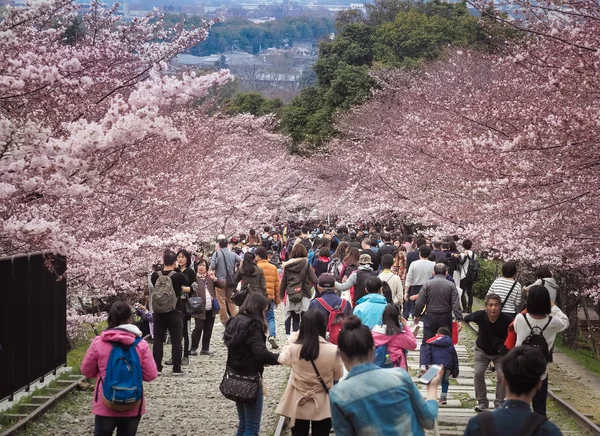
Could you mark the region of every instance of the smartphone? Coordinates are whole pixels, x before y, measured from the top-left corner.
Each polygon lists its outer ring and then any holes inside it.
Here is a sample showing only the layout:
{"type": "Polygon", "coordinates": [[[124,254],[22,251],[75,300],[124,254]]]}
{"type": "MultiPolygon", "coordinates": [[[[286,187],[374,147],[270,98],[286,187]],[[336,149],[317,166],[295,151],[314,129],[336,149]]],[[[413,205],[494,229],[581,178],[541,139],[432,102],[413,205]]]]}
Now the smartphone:
{"type": "Polygon", "coordinates": [[[417,380],[421,383],[425,384],[429,384],[431,381],[437,374],[442,368],[441,366],[437,365],[433,365],[417,380]]]}

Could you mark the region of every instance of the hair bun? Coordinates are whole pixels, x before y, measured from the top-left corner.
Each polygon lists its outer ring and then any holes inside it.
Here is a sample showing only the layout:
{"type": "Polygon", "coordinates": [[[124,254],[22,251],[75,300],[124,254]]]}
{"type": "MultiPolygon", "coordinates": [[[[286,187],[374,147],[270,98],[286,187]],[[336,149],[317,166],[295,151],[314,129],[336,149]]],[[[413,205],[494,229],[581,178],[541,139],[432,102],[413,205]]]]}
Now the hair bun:
{"type": "Polygon", "coordinates": [[[346,317],[343,324],[343,329],[351,330],[355,330],[359,328],[363,325],[361,321],[357,316],[352,315],[347,317],[346,317]]]}

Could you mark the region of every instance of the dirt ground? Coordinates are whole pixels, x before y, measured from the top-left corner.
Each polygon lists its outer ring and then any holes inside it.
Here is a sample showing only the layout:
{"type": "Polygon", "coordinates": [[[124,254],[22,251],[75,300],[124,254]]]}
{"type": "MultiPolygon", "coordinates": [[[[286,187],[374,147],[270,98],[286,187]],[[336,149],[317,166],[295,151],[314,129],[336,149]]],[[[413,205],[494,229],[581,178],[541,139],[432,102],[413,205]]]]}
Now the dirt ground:
{"type": "Polygon", "coordinates": [[[597,424],[600,423],[600,378],[591,373],[584,368],[572,359],[559,351],[555,350],[554,355],[554,363],[550,363],[549,378],[549,388],[555,392],[559,397],[568,402],[578,410],[597,424]]]}

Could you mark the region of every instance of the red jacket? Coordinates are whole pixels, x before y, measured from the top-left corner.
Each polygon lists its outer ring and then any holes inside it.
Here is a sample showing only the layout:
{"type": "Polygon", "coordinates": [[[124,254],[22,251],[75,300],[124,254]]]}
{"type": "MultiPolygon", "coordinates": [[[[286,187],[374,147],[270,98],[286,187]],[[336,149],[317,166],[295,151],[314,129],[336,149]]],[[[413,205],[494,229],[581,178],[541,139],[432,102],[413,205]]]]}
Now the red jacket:
{"type": "MultiPolygon", "coordinates": [[[[137,337],[142,335],[141,331],[135,326],[130,324],[124,324],[116,328],[103,331],[101,335],[96,337],[88,349],[81,366],[81,373],[88,378],[106,377],[106,366],[113,347],[110,342],[120,342],[124,344],[129,345],[133,343],[137,337]]],[[[139,412],[137,408],[122,412],[114,410],[106,406],[102,401],[102,383],[96,380],[96,386],[93,397],[92,414],[100,416],[115,417],[126,417],[137,416],[139,412]],[[96,390],[100,390],[97,397],[96,390]]],[[[136,348],[142,368],[142,377],[143,381],[148,382],[154,380],[158,375],[157,368],[151,351],[146,341],[141,340],[136,348]]],[[[142,399],[142,414],[145,414],[145,395],[142,399]]]]}

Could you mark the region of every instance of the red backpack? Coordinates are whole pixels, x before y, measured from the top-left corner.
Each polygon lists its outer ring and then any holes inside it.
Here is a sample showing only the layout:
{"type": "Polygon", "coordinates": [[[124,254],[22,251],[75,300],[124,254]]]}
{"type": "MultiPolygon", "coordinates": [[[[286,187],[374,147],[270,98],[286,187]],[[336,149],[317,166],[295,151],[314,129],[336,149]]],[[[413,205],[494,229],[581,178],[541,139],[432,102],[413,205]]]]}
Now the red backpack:
{"type": "Polygon", "coordinates": [[[328,324],[327,325],[327,332],[329,335],[329,342],[337,345],[338,341],[338,337],[342,327],[342,323],[345,317],[344,310],[348,302],[343,298],[339,307],[333,308],[322,298],[317,298],[317,300],[321,306],[329,312],[328,324]]]}

